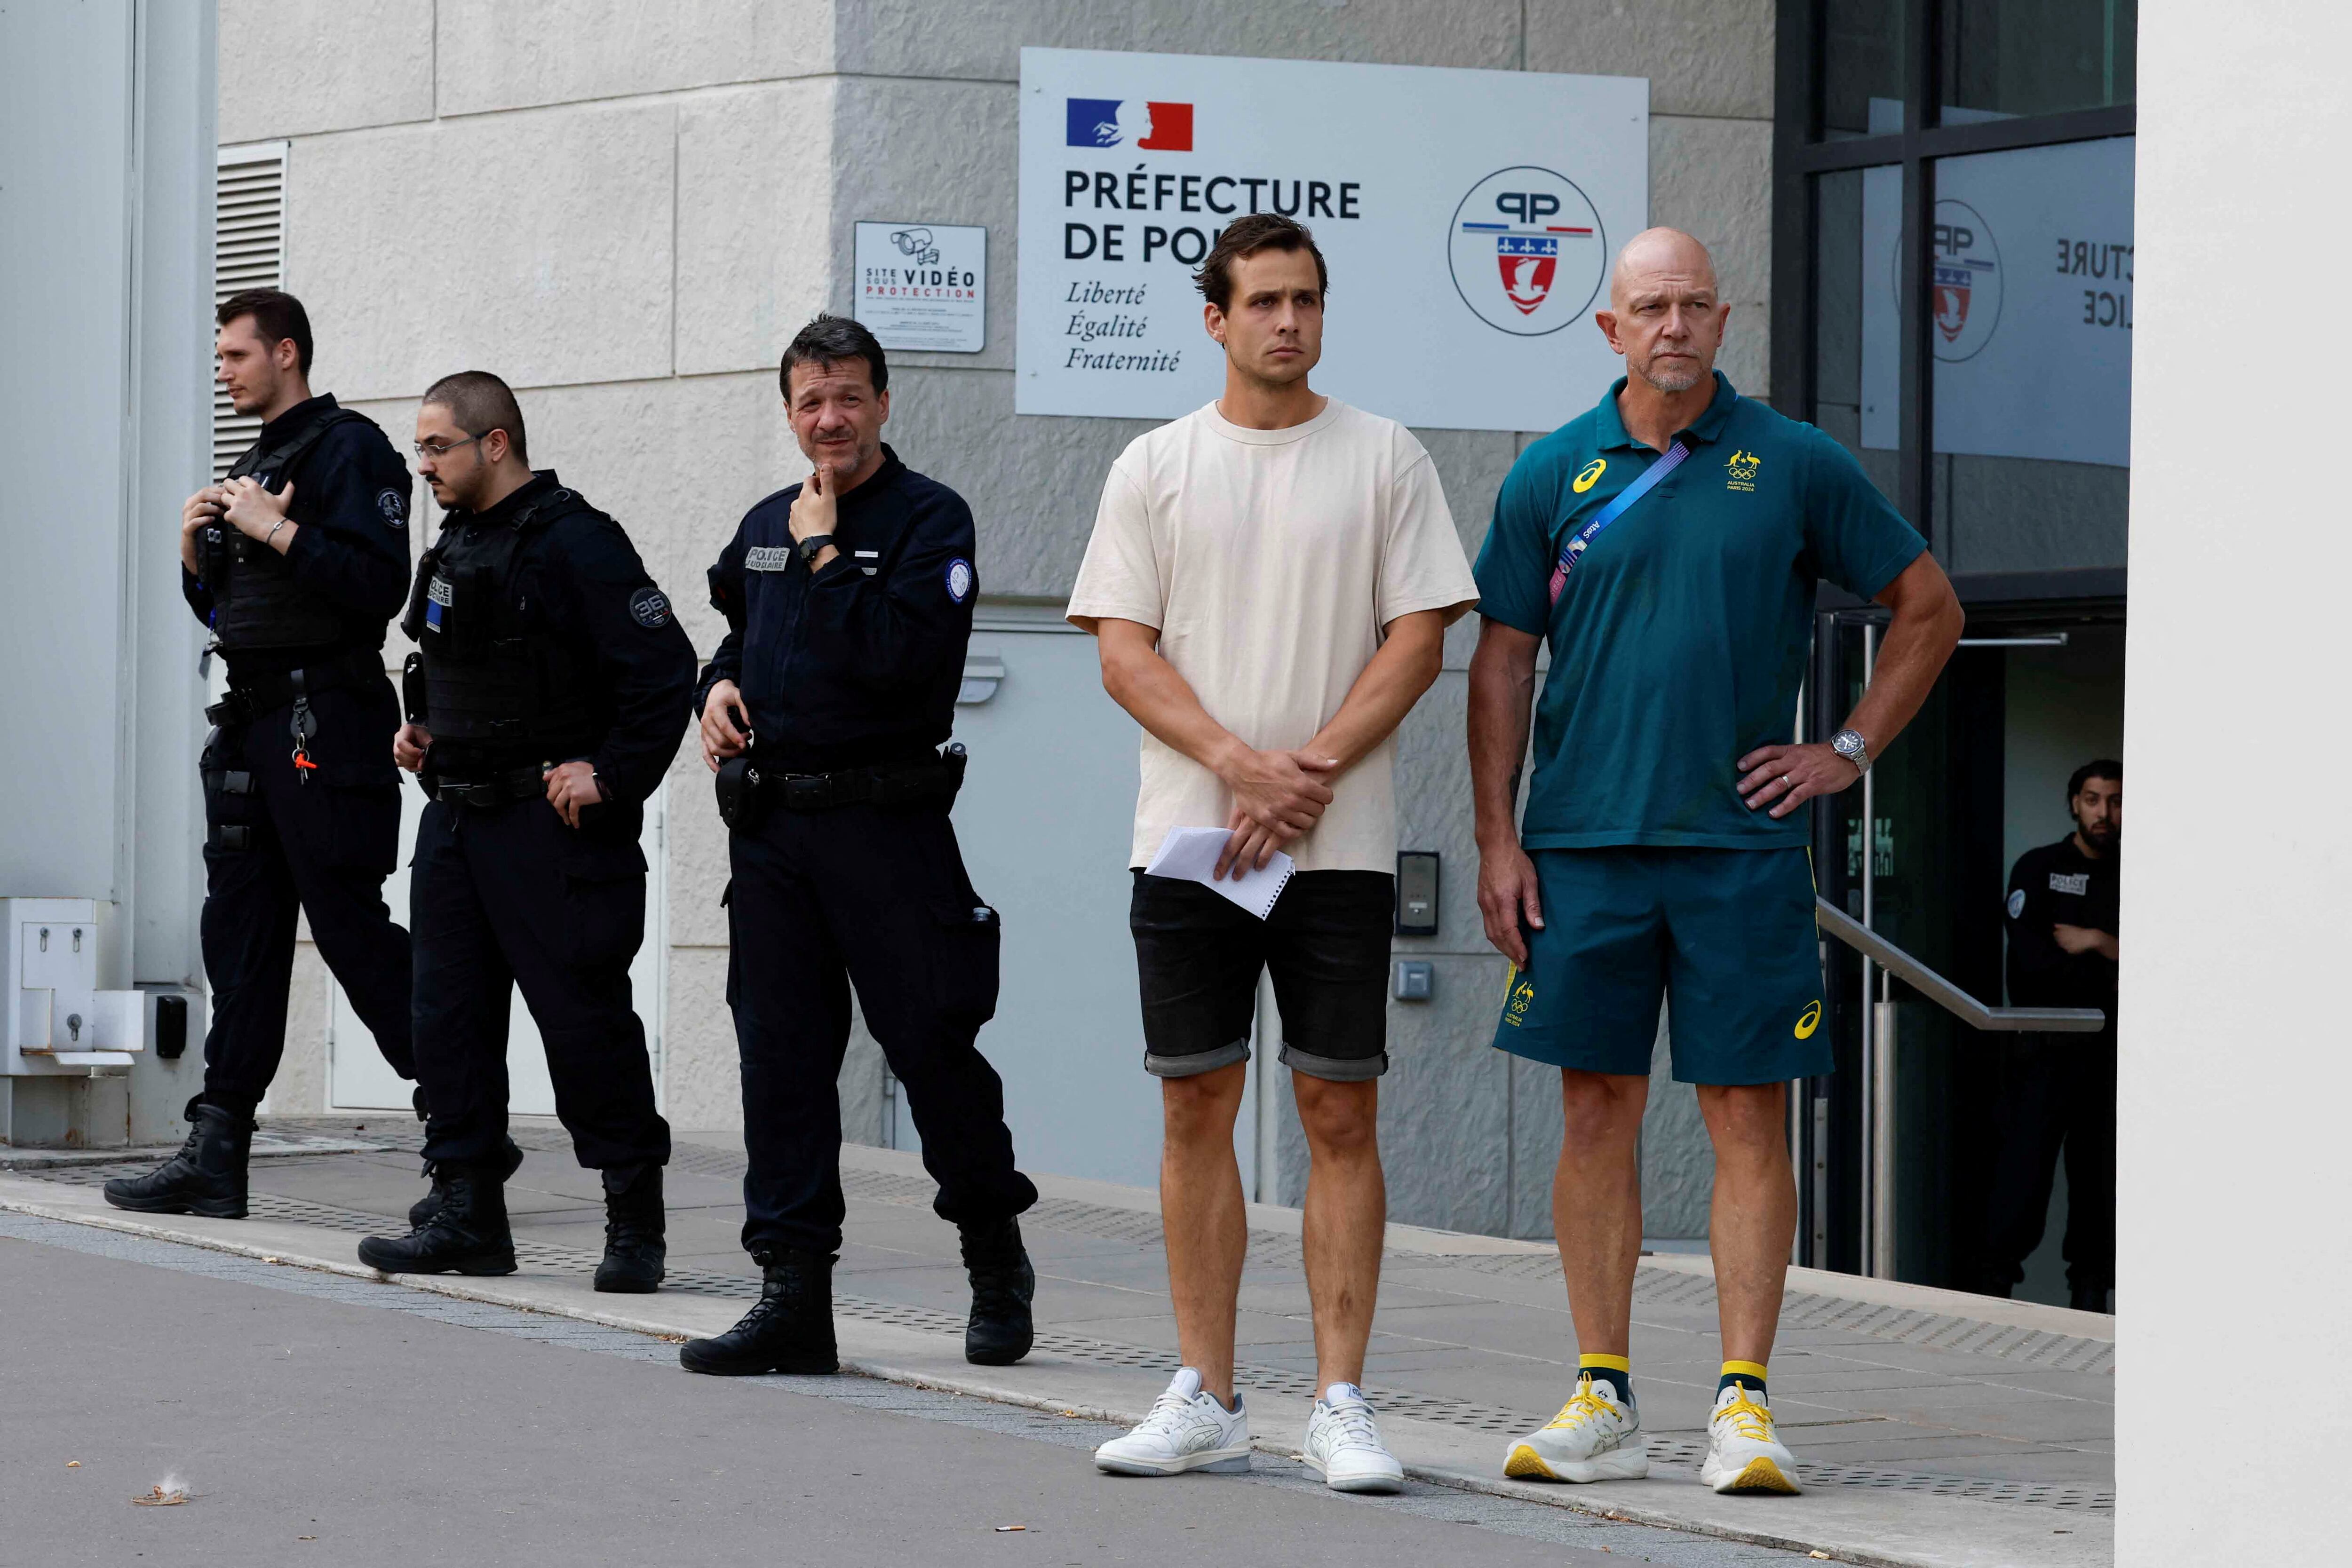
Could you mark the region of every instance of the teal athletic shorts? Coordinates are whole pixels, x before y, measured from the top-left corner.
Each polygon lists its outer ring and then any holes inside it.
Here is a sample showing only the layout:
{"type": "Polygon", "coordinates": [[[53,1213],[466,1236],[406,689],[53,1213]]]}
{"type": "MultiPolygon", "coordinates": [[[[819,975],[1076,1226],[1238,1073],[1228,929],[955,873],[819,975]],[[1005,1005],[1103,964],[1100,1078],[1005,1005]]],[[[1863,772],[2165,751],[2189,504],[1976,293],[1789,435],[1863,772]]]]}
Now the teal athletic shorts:
{"type": "Polygon", "coordinates": [[[1524,970],[1514,966],[1494,1044],[1513,1054],[1556,1066],[1601,1073],[1648,1074],[1663,996],[1667,1001],[1675,1080],[1702,1084],[1750,1085],[1829,1072],[1833,1065],[1829,1032],[1821,1028],[1823,994],[1810,855],[1802,847],[1751,850],[1613,845],[1606,848],[1533,851],[1545,925],[1528,934],[1529,959],[1524,970]]]}

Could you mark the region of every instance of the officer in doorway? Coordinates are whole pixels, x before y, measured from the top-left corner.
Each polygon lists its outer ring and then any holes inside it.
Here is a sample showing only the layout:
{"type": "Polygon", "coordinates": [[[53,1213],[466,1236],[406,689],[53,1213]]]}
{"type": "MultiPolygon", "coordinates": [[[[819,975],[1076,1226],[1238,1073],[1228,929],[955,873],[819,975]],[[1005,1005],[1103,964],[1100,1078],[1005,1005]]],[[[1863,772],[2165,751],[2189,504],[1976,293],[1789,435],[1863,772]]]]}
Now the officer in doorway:
{"type": "Polygon", "coordinates": [[[973,519],[963,499],[908,468],[879,437],[889,411],[887,361],[872,333],[853,320],[820,315],[786,349],[779,372],[788,419],[814,473],[753,507],[709,574],[713,601],[730,625],[703,679],[700,740],[730,827],[730,966],[727,992],[740,1040],[747,1152],[745,1246],[763,1269],[762,1299],[730,1333],[683,1346],[685,1367],[709,1374],[828,1373],[837,1369],[829,1285],[845,1208],[837,1164],[842,1134],[835,1085],[850,1029],[850,988],[909,1101],[941,1218],[958,1225],[972,1293],[965,1354],[974,1364],[1010,1364],[1031,1348],[1034,1276],[1015,1219],[1038,1196],[1014,1165],[1000,1078],[974,1044],[997,999],[999,919],[970,883],[949,816],[965,758],[950,738],[976,593],[973,519]]]}
{"type": "Polygon", "coordinates": [[[2021,855],[2010,880],[2006,905],[2008,988],[2013,1005],[2101,1009],[2108,1020],[2101,1033],[2021,1037],[1999,1045],[2001,1090],[1994,1167],[1987,1188],[1986,1291],[2007,1297],[2042,1238],[2056,1164],[2063,1148],[2069,1185],[2064,1247],[2072,1306],[2105,1312],[2115,1281],[2115,1259],[2121,763],[2103,758],[2076,768],[2067,788],[2075,831],[2064,839],[2021,855]]]}
{"type": "Polygon", "coordinates": [[[400,719],[382,653],[387,622],[400,611],[408,567],[409,474],[380,428],[309,387],[313,340],[304,307],[291,295],[267,288],[235,294],[217,308],[216,377],[238,413],[265,420],[258,437],[220,484],[199,490],[184,506],[180,532],[184,595],[226,661],[227,693],[205,713],[213,727],[200,762],[207,821],[202,943],[212,1002],[203,1091],[187,1108],[193,1128],[181,1152],[149,1175],[108,1182],[104,1197],[121,1209],[240,1218],[247,1213],[247,1165],[254,1111],[275,1074],[284,1044],[298,908],[307,915],[319,951],[396,1073],[414,1079],[409,1019],[410,944],[380,895],[395,862],[400,814],[397,777],[384,750],[400,719]]]}
{"type": "Polygon", "coordinates": [[[519,987],[544,1040],[558,1109],[582,1166],[602,1171],[608,1223],[596,1290],[646,1293],[660,1283],[666,1253],[662,1177],[670,1135],[656,1104],[645,1030],[632,1006],[629,968],[644,937],[647,864],[639,847],[643,802],[658,785],[686,727],[697,663],[692,646],[621,527],[549,472],[529,468],[523,420],[510,388],[486,371],[446,376],[427,391],[416,423],[419,466],[448,516],[420,565],[404,629],[417,643],[394,754],[431,797],[418,830],[410,892],[415,942],[415,1030],[430,1113],[424,1153],[436,1188],[405,1238],[364,1239],[360,1259],[384,1272],[510,1273],[517,1267],[502,1191],[509,1176],[507,1046],[511,990],[519,987]]]}

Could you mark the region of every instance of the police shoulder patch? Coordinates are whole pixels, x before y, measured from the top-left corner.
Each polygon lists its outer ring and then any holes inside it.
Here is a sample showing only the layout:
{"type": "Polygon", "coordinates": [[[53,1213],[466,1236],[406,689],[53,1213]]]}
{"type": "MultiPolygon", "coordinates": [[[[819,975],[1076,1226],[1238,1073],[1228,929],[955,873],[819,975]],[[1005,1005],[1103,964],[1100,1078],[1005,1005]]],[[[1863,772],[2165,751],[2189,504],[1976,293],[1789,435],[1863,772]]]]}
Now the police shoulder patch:
{"type": "Polygon", "coordinates": [[[971,563],[960,557],[949,562],[945,574],[945,582],[948,593],[955,603],[961,604],[970,597],[975,585],[975,576],[971,563]]]}
{"type": "Polygon", "coordinates": [[[381,491],[376,498],[376,507],[385,526],[394,529],[404,529],[409,498],[397,489],[387,487],[381,491]]]}
{"type": "Polygon", "coordinates": [[[2011,892],[2008,897],[2006,907],[2009,917],[2013,920],[2021,916],[2025,906],[2026,895],[2021,888],[2011,892]]]}
{"type": "Polygon", "coordinates": [[[671,605],[666,595],[656,588],[649,585],[638,589],[631,598],[629,607],[632,616],[640,625],[654,630],[667,623],[671,620],[671,605]]]}

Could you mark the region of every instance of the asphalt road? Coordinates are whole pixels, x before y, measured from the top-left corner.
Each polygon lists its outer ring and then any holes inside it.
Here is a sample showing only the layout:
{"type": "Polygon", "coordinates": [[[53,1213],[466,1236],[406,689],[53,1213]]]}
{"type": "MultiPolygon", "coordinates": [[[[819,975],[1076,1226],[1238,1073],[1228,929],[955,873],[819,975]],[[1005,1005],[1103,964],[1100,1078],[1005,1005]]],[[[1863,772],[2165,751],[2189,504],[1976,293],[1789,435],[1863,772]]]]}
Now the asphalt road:
{"type": "Polygon", "coordinates": [[[1255,1477],[1119,1480],[1097,1475],[1085,1452],[1108,1430],[1090,1423],[856,1378],[721,1380],[683,1375],[669,1344],[612,1330],[73,1227],[0,1217],[0,1564],[373,1564],[445,1561],[502,1564],[1082,1564],[1160,1562],[1352,1565],[1681,1563],[1707,1568],[1790,1561],[1781,1553],[1429,1488],[1384,1502],[1335,1497],[1277,1459],[1255,1477]],[[186,1488],[184,1506],[134,1507],[158,1483],[186,1488]]]}

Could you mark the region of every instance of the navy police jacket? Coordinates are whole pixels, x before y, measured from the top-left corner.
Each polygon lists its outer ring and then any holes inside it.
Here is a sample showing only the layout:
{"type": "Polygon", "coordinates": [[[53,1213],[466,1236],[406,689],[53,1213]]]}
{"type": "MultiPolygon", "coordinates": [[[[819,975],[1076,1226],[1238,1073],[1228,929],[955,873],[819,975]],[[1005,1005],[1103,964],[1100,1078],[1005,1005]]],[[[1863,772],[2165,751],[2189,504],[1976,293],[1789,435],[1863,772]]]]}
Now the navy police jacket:
{"type": "MultiPolygon", "coordinates": [[[[270,472],[255,475],[273,492],[282,492],[289,477],[297,486],[288,515],[298,527],[283,557],[296,582],[331,605],[344,620],[348,636],[328,652],[374,651],[383,647],[386,624],[400,616],[411,571],[407,523],[412,484],[408,470],[382,430],[365,419],[352,419],[331,429],[299,459],[290,474],[270,472]]],[[[339,408],[331,393],[296,404],[263,426],[256,448],[270,447],[339,408]]],[[[320,649],[274,648],[228,652],[233,682],[241,676],[316,662],[320,649]]],[[[182,570],[182,595],[199,620],[212,626],[215,609],[213,593],[197,577],[182,570]]]]}
{"type": "Polygon", "coordinates": [[[838,500],[835,559],[813,573],[793,546],[787,521],[800,485],[775,493],[751,507],[709,574],[711,601],[730,626],[703,677],[698,712],[713,681],[733,680],[740,690],[757,755],[767,767],[814,772],[916,758],[950,739],[977,591],[972,515],[961,496],[908,468],[886,444],[881,468],[838,500]]]}

